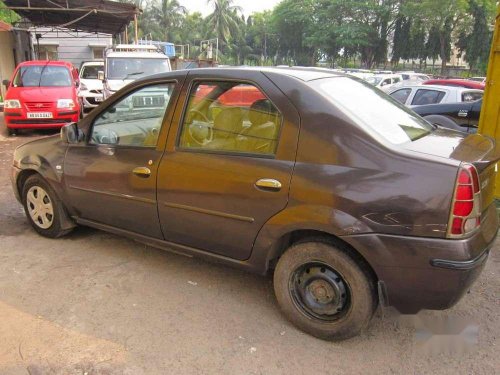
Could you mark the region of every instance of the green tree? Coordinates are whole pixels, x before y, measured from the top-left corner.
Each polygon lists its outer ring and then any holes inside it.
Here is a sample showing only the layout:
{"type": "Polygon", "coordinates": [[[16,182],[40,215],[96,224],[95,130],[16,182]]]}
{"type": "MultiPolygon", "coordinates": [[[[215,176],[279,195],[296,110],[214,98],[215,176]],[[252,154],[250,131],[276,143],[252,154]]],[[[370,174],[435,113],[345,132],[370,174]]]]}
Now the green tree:
{"type": "Polygon", "coordinates": [[[163,41],[173,42],[177,42],[176,37],[178,34],[178,30],[182,22],[187,11],[185,7],[181,6],[177,0],[158,0],[152,4],[153,15],[155,20],[162,31],[163,41]]]}
{"type": "Polygon", "coordinates": [[[206,21],[210,29],[215,31],[215,36],[219,38],[220,42],[224,43],[228,43],[233,33],[236,34],[241,23],[241,19],[239,18],[238,13],[241,13],[241,7],[233,5],[233,0],[208,0],[207,3],[212,5],[214,11],[207,17],[206,21]]]}
{"type": "Polygon", "coordinates": [[[468,5],[467,13],[470,17],[466,18],[471,22],[464,22],[463,27],[459,35],[456,45],[461,54],[468,63],[471,70],[478,69],[485,73],[489,55],[493,31],[489,28],[495,17],[495,0],[469,0],[468,5]]]}
{"type": "Polygon", "coordinates": [[[314,65],[317,59],[317,48],[311,45],[311,41],[307,38],[313,34],[314,21],[315,0],[284,0],[276,6],[273,11],[272,24],[279,36],[279,45],[278,49],[280,56],[285,62],[300,65],[314,65]]]}
{"type": "Polygon", "coordinates": [[[445,75],[446,65],[450,56],[450,49],[451,37],[455,28],[464,18],[467,7],[467,0],[408,0],[405,4],[404,9],[408,17],[417,17],[428,25],[433,32],[432,37],[437,37],[439,41],[439,56],[442,62],[441,69],[441,74],[445,75]]]}

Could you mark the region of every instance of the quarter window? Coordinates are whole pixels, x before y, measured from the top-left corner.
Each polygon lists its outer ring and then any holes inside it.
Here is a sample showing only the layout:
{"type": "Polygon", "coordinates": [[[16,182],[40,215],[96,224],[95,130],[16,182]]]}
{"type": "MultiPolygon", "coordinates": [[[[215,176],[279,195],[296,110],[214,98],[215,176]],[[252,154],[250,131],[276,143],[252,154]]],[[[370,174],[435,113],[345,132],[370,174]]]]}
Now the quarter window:
{"type": "Polygon", "coordinates": [[[174,88],[174,83],[147,86],[139,89],[119,100],[98,116],[94,121],[91,138],[91,143],[96,144],[108,144],[122,146],[149,147],[155,147],[157,143],[158,137],[163,121],[164,116],[174,88]]]}
{"type": "Polygon", "coordinates": [[[282,116],[270,100],[264,95],[260,89],[251,84],[234,82],[206,82],[195,84],[191,89],[182,127],[179,143],[180,148],[187,149],[273,155],[276,151],[278,136],[282,120],[282,116]]]}
{"type": "Polygon", "coordinates": [[[441,102],[445,95],[444,91],[433,90],[423,89],[418,89],[413,99],[411,104],[413,105],[417,105],[436,104],[441,102]]]}
{"type": "Polygon", "coordinates": [[[400,89],[390,94],[390,96],[397,100],[398,101],[403,104],[405,104],[411,92],[411,89],[400,89]]]}
{"type": "Polygon", "coordinates": [[[469,102],[478,100],[482,98],[483,97],[483,93],[482,92],[472,91],[470,92],[463,92],[462,95],[462,101],[465,102],[469,102]]]}

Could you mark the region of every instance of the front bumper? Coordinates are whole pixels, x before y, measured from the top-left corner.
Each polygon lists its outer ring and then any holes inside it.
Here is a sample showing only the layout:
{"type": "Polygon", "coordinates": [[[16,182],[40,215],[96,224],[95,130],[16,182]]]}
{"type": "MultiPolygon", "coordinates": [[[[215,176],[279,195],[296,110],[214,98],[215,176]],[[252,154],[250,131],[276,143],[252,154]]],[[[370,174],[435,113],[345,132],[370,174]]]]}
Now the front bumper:
{"type": "Polygon", "coordinates": [[[402,313],[407,314],[416,313],[422,309],[440,310],[449,308],[460,300],[480,274],[486,263],[490,249],[496,237],[498,229],[498,216],[493,203],[483,215],[481,229],[472,236],[462,240],[372,234],[342,237],[364,256],[373,268],[379,280],[379,291],[383,294],[382,298],[385,304],[394,307],[402,313]]]}
{"type": "Polygon", "coordinates": [[[22,203],[19,190],[18,189],[17,183],[18,177],[22,170],[14,166],[12,166],[11,169],[10,177],[13,190],[15,196],[17,200],[21,203],[22,203]]]}
{"type": "Polygon", "coordinates": [[[91,109],[96,107],[102,103],[104,99],[104,97],[102,93],[101,94],[93,93],[84,93],[83,95],[79,94],[82,99],[83,105],[85,109],[91,109]]]}
{"type": "Polygon", "coordinates": [[[16,129],[59,128],[69,123],[79,121],[79,110],[60,110],[54,113],[52,118],[44,119],[46,118],[36,119],[28,119],[24,113],[20,111],[15,112],[11,111],[4,112],[4,119],[7,127],[11,129],[16,129]]]}

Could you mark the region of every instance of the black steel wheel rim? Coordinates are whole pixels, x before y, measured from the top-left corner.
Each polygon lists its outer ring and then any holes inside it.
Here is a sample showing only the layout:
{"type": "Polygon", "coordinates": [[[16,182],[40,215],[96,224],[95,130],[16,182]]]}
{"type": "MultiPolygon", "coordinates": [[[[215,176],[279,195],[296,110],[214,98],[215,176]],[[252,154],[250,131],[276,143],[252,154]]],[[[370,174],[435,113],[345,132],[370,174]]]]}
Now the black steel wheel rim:
{"type": "Polygon", "coordinates": [[[304,264],[298,267],[291,275],[289,282],[289,289],[293,300],[296,306],[302,313],[311,318],[328,322],[337,320],[343,317],[348,311],[350,307],[350,290],[349,286],[340,273],[324,262],[317,261],[304,264]]]}

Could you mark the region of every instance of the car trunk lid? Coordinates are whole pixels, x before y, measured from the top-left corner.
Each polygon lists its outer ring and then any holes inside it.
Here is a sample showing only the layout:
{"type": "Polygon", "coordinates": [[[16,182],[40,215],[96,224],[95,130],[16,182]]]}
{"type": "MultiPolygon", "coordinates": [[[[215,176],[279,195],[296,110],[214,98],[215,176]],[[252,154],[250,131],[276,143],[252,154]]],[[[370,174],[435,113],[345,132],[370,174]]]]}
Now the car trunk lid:
{"type": "Polygon", "coordinates": [[[481,192],[481,205],[483,211],[494,201],[495,182],[497,170],[497,163],[500,159],[500,144],[496,143],[492,138],[478,134],[468,134],[445,130],[446,129],[438,129],[427,136],[405,145],[406,149],[422,153],[456,160],[460,162],[472,164],[476,169],[478,173],[481,192]]]}

